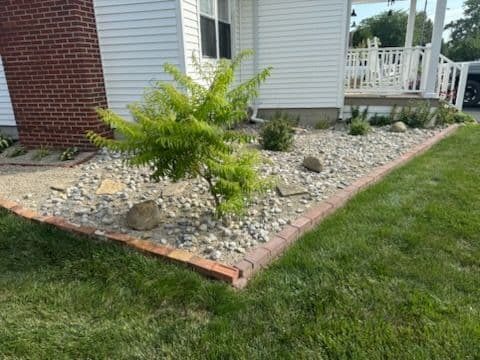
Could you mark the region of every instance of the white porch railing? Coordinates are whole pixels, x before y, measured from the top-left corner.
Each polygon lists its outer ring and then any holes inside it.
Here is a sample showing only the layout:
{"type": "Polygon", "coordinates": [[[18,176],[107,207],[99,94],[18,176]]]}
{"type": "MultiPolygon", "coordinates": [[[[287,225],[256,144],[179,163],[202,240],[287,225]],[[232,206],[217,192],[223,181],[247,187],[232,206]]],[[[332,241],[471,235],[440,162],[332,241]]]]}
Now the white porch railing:
{"type": "MultiPolygon", "coordinates": [[[[379,48],[375,45],[367,48],[350,49],[347,56],[345,86],[347,93],[355,93],[389,95],[412,94],[421,94],[425,92],[426,77],[428,73],[428,66],[430,54],[430,46],[406,48],[399,47],[379,48]]],[[[461,108],[468,72],[468,65],[456,63],[441,55],[439,59],[436,92],[437,97],[451,104],[461,108]]]]}
{"type": "Polygon", "coordinates": [[[469,63],[457,63],[440,54],[437,75],[437,79],[436,92],[439,98],[455,106],[460,109],[462,109],[466,84],[467,82],[469,63]]]}
{"type": "Polygon", "coordinates": [[[422,74],[426,73],[425,69],[427,62],[427,56],[429,56],[428,48],[424,47],[405,48],[397,47],[383,48],[369,47],[371,48],[350,49],[347,57],[346,80],[346,91],[352,93],[377,93],[388,94],[411,93],[421,93],[424,89],[422,81],[422,74]]]}

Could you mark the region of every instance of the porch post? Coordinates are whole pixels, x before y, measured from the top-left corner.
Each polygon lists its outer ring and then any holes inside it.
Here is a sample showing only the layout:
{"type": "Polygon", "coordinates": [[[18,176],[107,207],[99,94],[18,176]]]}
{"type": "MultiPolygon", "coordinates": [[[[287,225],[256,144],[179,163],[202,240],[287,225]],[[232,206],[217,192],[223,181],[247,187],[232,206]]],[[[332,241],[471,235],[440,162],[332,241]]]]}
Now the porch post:
{"type": "Polygon", "coordinates": [[[410,0],[410,9],[408,18],[408,22],[407,26],[405,44],[405,48],[411,48],[413,45],[413,40],[415,27],[416,15],[417,0],[410,0]]]}
{"type": "Polygon", "coordinates": [[[430,98],[434,98],[437,96],[436,92],[437,72],[441,47],[445,19],[447,0],[437,0],[436,7],[433,29],[431,45],[431,52],[430,57],[428,62],[426,82],[424,97],[430,98]]]}

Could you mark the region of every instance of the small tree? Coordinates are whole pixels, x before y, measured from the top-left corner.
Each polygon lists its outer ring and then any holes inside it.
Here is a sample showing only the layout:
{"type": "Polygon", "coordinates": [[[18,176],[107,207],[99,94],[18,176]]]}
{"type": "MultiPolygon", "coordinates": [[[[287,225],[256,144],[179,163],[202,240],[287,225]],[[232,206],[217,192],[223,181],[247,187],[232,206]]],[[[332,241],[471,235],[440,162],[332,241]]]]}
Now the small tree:
{"type": "Polygon", "coordinates": [[[232,126],[247,118],[247,105],[258,93],[259,86],[272,73],[270,68],[265,69],[249,80],[236,86],[233,85],[235,72],[245,57],[249,56],[252,52],[243,52],[231,61],[227,60],[220,60],[217,66],[204,66],[194,57],[194,65],[201,79],[197,82],[170,64],[165,64],[163,69],[173,77],[176,84],[157,82],[156,87],[146,90],[143,103],[128,106],[136,122],[129,122],[110,110],[99,109],[98,113],[104,122],[113,127],[123,135],[124,139],[107,139],[91,131],[86,136],[97,146],[102,146],[126,154],[129,162],[132,166],[150,166],[153,180],[159,180],[163,175],[175,181],[185,178],[199,176],[207,182],[219,215],[231,212],[237,213],[241,211],[252,194],[265,188],[266,182],[260,180],[253,167],[259,160],[258,152],[238,146],[247,139],[244,135],[231,130],[232,126]]]}
{"type": "Polygon", "coordinates": [[[446,46],[446,55],[455,61],[472,61],[480,59],[480,0],[466,0],[464,3],[464,12],[463,17],[448,24],[445,29],[451,29],[451,39],[446,46]]]}
{"type": "MultiPolygon", "coordinates": [[[[365,47],[367,40],[378,36],[383,47],[400,47],[404,46],[408,19],[408,14],[404,11],[399,10],[390,12],[386,11],[380,14],[362,20],[358,27],[353,34],[353,47],[365,47]]],[[[433,27],[432,21],[428,18],[424,12],[417,12],[414,33],[413,45],[425,45],[425,43],[430,41],[433,27]]]]}

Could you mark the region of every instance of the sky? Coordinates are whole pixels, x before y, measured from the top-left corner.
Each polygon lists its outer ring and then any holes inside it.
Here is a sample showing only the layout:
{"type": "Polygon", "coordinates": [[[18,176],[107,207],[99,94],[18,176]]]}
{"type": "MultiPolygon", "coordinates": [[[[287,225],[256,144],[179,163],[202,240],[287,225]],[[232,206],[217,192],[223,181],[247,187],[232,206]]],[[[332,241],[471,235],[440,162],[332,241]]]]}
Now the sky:
{"type": "MultiPolygon", "coordinates": [[[[395,4],[389,7],[386,0],[372,4],[354,5],[353,7],[357,13],[357,17],[351,19],[358,24],[364,19],[373,16],[389,9],[398,10],[408,10],[409,8],[410,1],[395,1],[395,4]]],[[[463,14],[463,0],[447,0],[447,9],[445,23],[446,24],[454,20],[461,18],[463,14]]],[[[434,18],[436,0],[427,0],[427,13],[433,22],[434,18]]],[[[417,0],[417,11],[423,11],[425,4],[425,0],[417,0]]],[[[448,39],[449,35],[449,31],[444,31],[444,38],[448,39]]]]}

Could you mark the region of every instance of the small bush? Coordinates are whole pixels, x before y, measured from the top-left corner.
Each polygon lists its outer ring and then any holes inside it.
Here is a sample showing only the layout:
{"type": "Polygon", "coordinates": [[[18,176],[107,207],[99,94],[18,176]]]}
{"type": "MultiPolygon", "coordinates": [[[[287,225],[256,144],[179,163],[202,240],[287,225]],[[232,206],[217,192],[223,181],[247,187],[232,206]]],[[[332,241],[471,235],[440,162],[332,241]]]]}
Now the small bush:
{"type": "Polygon", "coordinates": [[[283,115],[279,114],[281,115],[276,115],[273,119],[265,123],[261,130],[261,143],[264,149],[272,151],[286,151],[290,150],[293,144],[293,136],[294,132],[292,122],[293,122],[287,115],[283,115]]]}
{"type": "Polygon", "coordinates": [[[371,128],[368,122],[360,118],[355,118],[351,120],[351,122],[349,130],[349,134],[354,136],[361,135],[366,135],[371,129],[371,128]]]}
{"type": "Polygon", "coordinates": [[[402,109],[398,115],[398,121],[402,121],[408,126],[414,128],[425,128],[431,125],[436,114],[436,113],[431,111],[431,108],[429,104],[425,102],[420,103],[414,102],[402,108],[402,109]]]}
{"type": "Polygon", "coordinates": [[[325,130],[330,128],[331,126],[331,121],[327,118],[321,118],[315,125],[315,129],[320,130],[325,130]]]}
{"type": "Polygon", "coordinates": [[[346,120],[347,124],[349,124],[355,119],[359,119],[363,121],[367,121],[368,117],[369,108],[368,106],[363,109],[363,111],[360,111],[360,107],[358,106],[351,106],[351,117],[346,120]]]}
{"type": "Polygon", "coordinates": [[[392,122],[392,117],[383,115],[374,114],[369,120],[370,125],[375,126],[384,126],[391,125],[393,121],[392,122]]]}
{"type": "Polygon", "coordinates": [[[2,152],[13,144],[13,140],[9,137],[1,133],[0,134],[0,153],[2,152]]]}
{"type": "Polygon", "coordinates": [[[436,115],[436,124],[441,125],[457,123],[474,123],[477,121],[473,117],[465,113],[460,111],[452,106],[446,103],[441,103],[437,110],[436,115]]]}
{"type": "Polygon", "coordinates": [[[7,155],[10,158],[21,156],[27,154],[27,150],[21,145],[18,146],[13,148],[7,155]]]}
{"type": "Polygon", "coordinates": [[[41,146],[32,157],[33,160],[39,161],[46,157],[50,155],[50,151],[47,147],[43,146],[41,146]]]}
{"type": "Polygon", "coordinates": [[[451,124],[455,122],[454,119],[454,115],[457,111],[458,110],[454,108],[448,104],[443,102],[441,102],[437,110],[436,115],[436,124],[439,125],[451,124]]]}
{"type": "Polygon", "coordinates": [[[174,181],[186,178],[199,177],[205,180],[214,201],[217,215],[223,215],[229,213],[241,213],[247,203],[257,192],[265,189],[269,184],[259,176],[255,168],[260,160],[259,153],[241,146],[245,141],[245,135],[231,130],[234,126],[247,118],[247,106],[258,94],[258,88],[270,75],[271,69],[267,68],[241,84],[235,83],[235,75],[242,61],[251,52],[242,52],[232,60],[223,59],[214,64],[202,63],[194,56],[193,63],[203,85],[171,64],[164,64],[164,70],[173,77],[174,82],[158,82],[156,86],[146,91],[142,103],[132,104],[129,108],[136,122],[131,122],[110,110],[98,110],[99,115],[106,124],[114,127],[124,137],[120,139],[109,139],[93,132],[87,134],[88,138],[97,146],[120,152],[127,156],[129,164],[133,166],[149,166],[152,172],[151,177],[155,180],[167,177],[174,181]]]}
{"type": "Polygon", "coordinates": [[[72,160],[75,158],[79,151],[77,147],[70,147],[68,148],[60,154],[59,159],[59,160],[64,161],[72,160]]]}
{"type": "Polygon", "coordinates": [[[477,122],[474,117],[473,117],[470,115],[463,112],[457,112],[452,115],[454,124],[455,123],[475,123],[477,122]]]}

